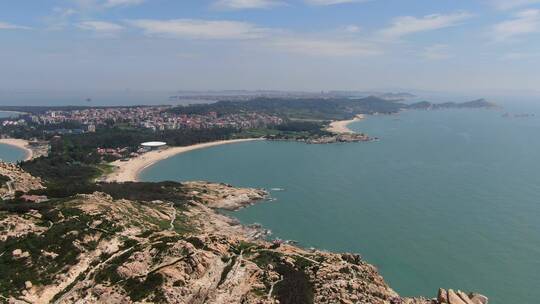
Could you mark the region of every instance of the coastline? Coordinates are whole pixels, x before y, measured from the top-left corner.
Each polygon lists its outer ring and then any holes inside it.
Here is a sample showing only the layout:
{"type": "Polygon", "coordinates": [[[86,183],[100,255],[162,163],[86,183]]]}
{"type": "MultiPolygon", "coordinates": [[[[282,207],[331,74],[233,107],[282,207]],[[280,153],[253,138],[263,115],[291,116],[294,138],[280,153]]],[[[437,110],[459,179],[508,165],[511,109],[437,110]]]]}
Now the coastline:
{"type": "Polygon", "coordinates": [[[10,138],[2,138],[4,139],[0,139],[0,144],[3,144],[13,146],[22,150],[25,151],[25,156],[24,161],[27,161],[32,159],[34,155],[34,154],[33,150],[29,148],[29,143],[27,140],[10,138]]]}
{"type": "Polygon", "coordinates": [[[30,114],[28,113],[19,111],[5,110],[0,110],[0,113],[10,113],[14,114],[23,115],[30,114]]]}
{"type": "Polygon", "coordinates": [[[265,140],[261,138],[249,138],[243,139],[224,140],[179,147],[171,147],[165,150],[159,150],[148,152],[139,156],[126,161],[117,160],[111,163],[115,168],[113,172],[107,175],[103,179],[104,182],[135,182],[139,181],[139,176],[143,170],[153,165],[158,162],[169,158],[173,156],[195,150],[207,148],[215,146],[252,141],[265,140]]]}
{"type": "Polygon", "coordinates": [[[351,123],[363,120],[365,119],[365,115],[363,114],[357,114],[355,118],[350,120],[334,121],[328,126],[327,131],[332,132],[337,134],[356,133],[348,127],[351,123]]]}

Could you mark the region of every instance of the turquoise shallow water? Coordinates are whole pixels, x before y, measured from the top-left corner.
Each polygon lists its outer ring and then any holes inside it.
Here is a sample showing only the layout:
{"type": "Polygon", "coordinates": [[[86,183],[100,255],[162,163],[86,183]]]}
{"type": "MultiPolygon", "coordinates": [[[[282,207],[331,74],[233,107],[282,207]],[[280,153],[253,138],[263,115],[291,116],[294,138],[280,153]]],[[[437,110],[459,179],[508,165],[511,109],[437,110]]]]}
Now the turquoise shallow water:
{"type": "Polygon", "coordinates": [[[25,156],[26,156],[26,152],[23,150],[13,146],[4,144],[0,144],[0,160],[7,162],[12,162],[14,163],[18,161],[24,160],[25,156]]]}
{"type": "Polygon", "coordinates": [[[439,287],[478,291],[490,296],[490,304],[535,304],[540,296],[540,202],[540,118],[504,119],[499,111],[453,110],[431,112],[411,111],[395,116],[372,117],[351,127],[381,138],[381,142],[369,143],[324,145],[277,142],[253,142],[222,146],[186,153],[161,162],[143,172],[142,180],[205,180],[225,182],[240,186],[286,189],[271,193],[278,201],[262,203],[233,214],[245,223],[257,222],[272,230],[275,237],[297,240],[302,246],[356,252],[378,267],[391,286],[403,295],[434,295],[439,287]]]}
{"type": "Polygon", "coordinates": [[[0,118],[3,118],[14,117],[18,116],[18,114],[13,112],[6,112],[0,111],[0,118]]]}
{"type": "MultiPolygon", "coordinates": [[[[11,145],[0,144],[0,160],[10,162],[16,162],[24,159],[26,154],[25,151],[16,147],[10,146],[11,145]]],[[[0,110],[0,118],[4,118],[16,116],[16,114],[9,112],[1,112],[0,110]]]]}

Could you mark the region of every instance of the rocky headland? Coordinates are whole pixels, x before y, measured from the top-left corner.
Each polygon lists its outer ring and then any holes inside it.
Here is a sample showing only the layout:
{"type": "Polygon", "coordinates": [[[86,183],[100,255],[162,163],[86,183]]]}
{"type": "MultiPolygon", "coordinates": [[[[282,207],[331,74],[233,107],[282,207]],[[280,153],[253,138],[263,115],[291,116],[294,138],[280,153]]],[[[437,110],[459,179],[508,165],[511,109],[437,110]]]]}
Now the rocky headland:
{"type": "Polygon", "coordinates": [[[482,98],[483,99],[479,99],[460,103],[455,102],[435,103],[427,102],[429,101],[424,101],[413,103],[407,106],[408,109],[432,110],[451,109],[485,109],[498,108],[497,104],[494,103],[482,98]]]}
{"type": "Polygon", "coordinates": [[[7,303],[299,303],[447,304],[485,304],[488,300],[480,295],[441,289],[436,299],[402,297],[388,286],[375,267],[354,254],[308,250],[278,242],[270,242],[261,237],[260,228],[243,226],[233,219],[219,213],[219,209],[235,210],[265,199],[268,192],[257,189],[236,188],[229,185],[201,182],[177,183],[168,182],[156,184],[143,183],[101,184],[102,191],[39,203],[22,203],[15,201],[0,202],[0,298],[7,303]]]}

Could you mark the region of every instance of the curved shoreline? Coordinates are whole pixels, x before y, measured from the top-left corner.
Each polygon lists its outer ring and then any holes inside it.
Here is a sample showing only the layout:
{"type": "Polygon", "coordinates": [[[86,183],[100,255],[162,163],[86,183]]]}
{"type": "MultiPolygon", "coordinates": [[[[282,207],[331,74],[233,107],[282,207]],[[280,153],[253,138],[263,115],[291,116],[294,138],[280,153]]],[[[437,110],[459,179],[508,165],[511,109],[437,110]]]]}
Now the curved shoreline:
{"type": "Polygon", "coordinates": [[[4,139],[0,139],[0,144],[3,144],[15,147],[20,149],[24,151],[25,153],[25,157],[22,161],[27,161],[32,159],[34,154],[32,149],[29,148],[29,143],[27,140],[10,138],[2,138],[4,139]]]}
{"type": "Polygon", "coordinates": [[[261,140],[265,140],[262,138],[248,138],[244,139],[224,140],[179,147],[172,147],[165,150],[159,150],[148,152],[139,156],[126,161],[118,160],[109,164],[116,167],[113,172],[107,175],[103,179],[104,182],[134,182],[139,181],[139,177],[142,171],[158,162],[169,158],[173,156],[195,150],[207,148],[221,145],[245,142],[261,140]]]}
{"type": "Polygon", "coordinates": [[[356,133],[355,131],[351,130],[348,126],[352,123],[366,119],[364,114],[357,114],[355,118],[350,120],[334,121],[328,126],[327,131],[332,132],[337,134],[356,133]]]}
{"type": "Polygon", "coordinates": [[[24,115],[29,114],[29,113],[17,111],[7,110],[0,110],[0,113],[9,113],[13,114],[24,115]]]}

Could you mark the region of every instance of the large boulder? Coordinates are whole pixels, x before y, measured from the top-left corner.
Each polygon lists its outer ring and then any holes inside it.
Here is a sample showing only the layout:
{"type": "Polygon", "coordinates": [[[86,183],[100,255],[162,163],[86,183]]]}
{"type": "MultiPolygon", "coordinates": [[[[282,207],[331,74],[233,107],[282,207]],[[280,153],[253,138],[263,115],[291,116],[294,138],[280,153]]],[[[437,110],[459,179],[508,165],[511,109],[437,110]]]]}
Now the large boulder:
{"type": "Polygon", "coordinates": [[[461,298],[454,290],[450,289],[448,291],[448,303],[451,304],[469,304],[465,302],[461,299],[461,298]]]}
{"type": "Polygon", "coordinates": [[[474,304],[488,304],[488,298],[485,296],[480,294],[472,293],[474,294],[470,294],[469,296],[471,300],[474,304]]]}
{"type": "Polygon", "coordinates": [[[440,290],[439,288],[437,299],[439,304],[440,303],[448,303],[448,297],[447,292],[446,290],[441,288],[440,290]]]}

